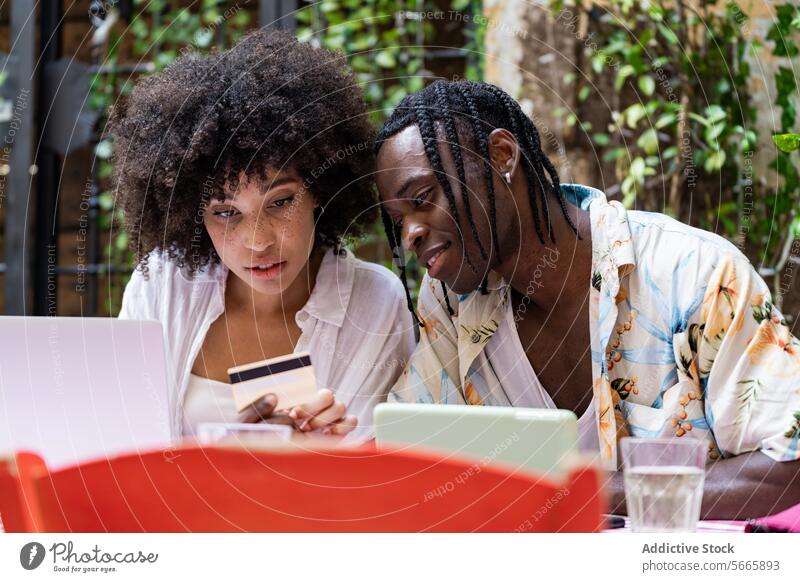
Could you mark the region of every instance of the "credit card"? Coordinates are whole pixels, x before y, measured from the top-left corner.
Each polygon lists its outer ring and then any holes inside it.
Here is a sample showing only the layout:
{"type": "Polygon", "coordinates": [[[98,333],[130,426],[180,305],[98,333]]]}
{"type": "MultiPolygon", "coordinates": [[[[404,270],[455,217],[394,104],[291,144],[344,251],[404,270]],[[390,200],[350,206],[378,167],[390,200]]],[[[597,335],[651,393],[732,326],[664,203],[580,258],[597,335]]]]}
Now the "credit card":
{"type": "Polygon", "coordinates": [[[287,409],[311,401],[316,397],[317,389],[315,376],[309,353],[303,352],[289,354],[228,369],[237,411],[241,412],[257,400],[270,393],[277,397],[277,409],[287,409]]]}

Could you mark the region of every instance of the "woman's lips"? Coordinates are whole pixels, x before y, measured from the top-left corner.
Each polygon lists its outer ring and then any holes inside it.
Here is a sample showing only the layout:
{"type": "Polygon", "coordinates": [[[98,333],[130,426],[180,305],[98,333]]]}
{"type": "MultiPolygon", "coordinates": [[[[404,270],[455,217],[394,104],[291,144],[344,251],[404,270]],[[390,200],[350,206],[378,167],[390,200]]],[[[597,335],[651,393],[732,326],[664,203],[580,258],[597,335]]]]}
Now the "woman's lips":
{"type": "Polygon", "coordinates": [[[278,277],[286,263],[285,261],[275,263],[267,263],[250,267],[245,267],[250,273],[253,278],[264,280],[270,280],[278,277]]]}

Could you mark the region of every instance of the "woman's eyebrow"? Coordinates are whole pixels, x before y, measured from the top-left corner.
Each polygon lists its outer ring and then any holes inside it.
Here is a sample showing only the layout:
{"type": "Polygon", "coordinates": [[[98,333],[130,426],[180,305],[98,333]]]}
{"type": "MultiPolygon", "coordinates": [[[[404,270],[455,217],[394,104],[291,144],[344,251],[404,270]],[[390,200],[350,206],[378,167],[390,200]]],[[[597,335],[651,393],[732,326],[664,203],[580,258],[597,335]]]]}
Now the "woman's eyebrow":
{"type": "Polygon", "coordinates": [[[280,176],[272,180],[268,180],[264,181],[267,187],[267,192],[272,189],[288,184],[293,184],[299,181],[293,177],[289,176],[280,176]]]}
{"type": "MultiPolygon", "coordinates": [[[[264,180],[262,183],[267,186],[267,189],[261,193],[265,196],[269,191],[281,186],[289,184],[297,184],[299,180],[290,176],[281,176],[271,180],[264,180]]],[[[234,199],[235,193],[225,192],[224,197],[225,200],[230,200],[234,199]]]]}

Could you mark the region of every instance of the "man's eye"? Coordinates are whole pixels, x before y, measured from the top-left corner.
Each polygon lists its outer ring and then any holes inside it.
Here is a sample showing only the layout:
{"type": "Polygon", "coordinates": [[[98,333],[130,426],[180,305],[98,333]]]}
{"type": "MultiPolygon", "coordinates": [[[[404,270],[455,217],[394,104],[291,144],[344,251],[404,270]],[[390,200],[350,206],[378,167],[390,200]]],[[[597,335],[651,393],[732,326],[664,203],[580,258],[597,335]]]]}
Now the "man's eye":
{"type": "Polygon", "coordinates": [[[218,211],[213,212],[214,216],[218,216],[224,218],[228,218],[232,217],[235,213],[236,211],[232,209],[228,210],[218,211]]]}
{"type": "Polygon", "coordinates": [[[415,197],[413,201],[414,206],[417,207],[421,206],[421,205],[425,200],[430,192],[430,190],[425,190],[427,191],[422,192],[415,197]]]}

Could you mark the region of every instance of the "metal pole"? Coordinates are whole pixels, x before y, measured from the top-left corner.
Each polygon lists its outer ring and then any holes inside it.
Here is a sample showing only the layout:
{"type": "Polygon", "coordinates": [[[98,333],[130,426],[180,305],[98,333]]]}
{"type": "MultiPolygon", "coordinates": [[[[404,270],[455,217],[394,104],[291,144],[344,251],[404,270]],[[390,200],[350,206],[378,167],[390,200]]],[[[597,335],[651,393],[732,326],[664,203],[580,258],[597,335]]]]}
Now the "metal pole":
{"type": "Polygon", "coordinates": [[[282,4],[281,8],[282,12],[281,17],[282,28],[288,32],[295,34],[297,26],[296,19],[293,12],[298,8],[296,0],[281,0],[282,4]]]}
{"type": "Polygon", "coordinates": [[[298,0],[260,0],[259,5],[259,26],[264,29],[269,30],[279,29],[294,32],[296,28],[296,21],[293,15],[289,17],[297,8],[298,0]]]}
{"type": "Polygon", "coordinates": [[[36,15],[30,2],[14,1],[11,6],[10,26],[12,47],[9,62],[12,73],[10,79],[12,88],[12,119],[2,145],[2,156],[8,159],[9,171],[6,182],[8,189],[4,194],[6,206],[5,250],[6,256],[5,289],[5,310],[7,314],[22,315],[26,313],[28,263],[27,217],[32,183],[30,172],[32,165],[34,93],[35,21],[36,15]]]}
{"type": "Polygon", "coordinates": [[[40,23],[40,44],[38,114],[39,145],[37,155],[38,176],[37,185],[36,223],[34,281],[34,314],[56,316],[57,306],[57,283],[56,268],[58,260],[57,237],[57,217],[59,161],[57,153],[43,144],[42,139],[56,89],[53,85],[53,80],[48,73],[48,65],[59,58],[60,50],[61,1],[41,2],[40,23]]]}
{"type": "Polygon", "coordinates": [[[259,24],[261,28],[268,29],[274,29],[276,26],[277,15],[279,11],[278,9],[280,0],[260,0],[259,5],[259,24]]]}

